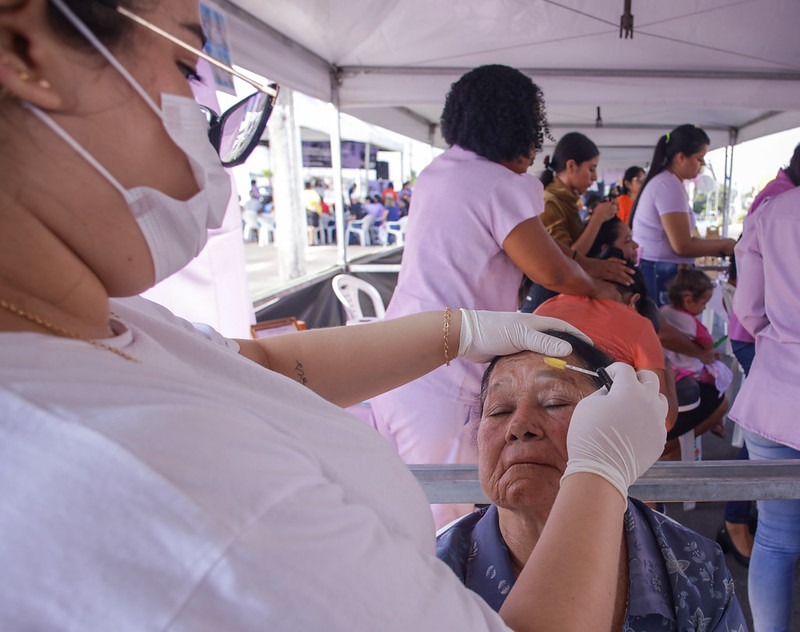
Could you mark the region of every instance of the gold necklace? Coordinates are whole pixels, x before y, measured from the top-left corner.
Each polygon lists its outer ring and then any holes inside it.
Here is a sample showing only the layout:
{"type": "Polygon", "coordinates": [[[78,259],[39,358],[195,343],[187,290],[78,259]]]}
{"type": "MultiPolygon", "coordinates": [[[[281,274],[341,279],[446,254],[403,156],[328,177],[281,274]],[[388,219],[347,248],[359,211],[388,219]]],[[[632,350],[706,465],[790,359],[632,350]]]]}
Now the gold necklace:
{"type": "Polygon", "coordinates": [[[21,309],[15,305],[0,298],[0,307],[13,314],[23,318],[60,336],[82,341],[87,343],[96,348],[106,350],[115,354],[129,361],[138,362],[138,360],[121,350],[97,340],[91,339],[75,332],[70,331],[56,325],[36,315],[21,309]]]}

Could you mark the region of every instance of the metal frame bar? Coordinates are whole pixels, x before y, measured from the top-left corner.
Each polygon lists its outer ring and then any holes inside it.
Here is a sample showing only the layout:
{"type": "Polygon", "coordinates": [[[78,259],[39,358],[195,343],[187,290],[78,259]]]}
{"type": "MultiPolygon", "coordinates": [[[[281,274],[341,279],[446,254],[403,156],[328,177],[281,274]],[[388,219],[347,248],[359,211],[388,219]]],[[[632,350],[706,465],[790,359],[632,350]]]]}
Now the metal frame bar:
{"type": "MultiPolygon", "coordinates": [[[[727,461],[723,460],[692,463],[674,462],[658,462],[630,487],[630,495],[645,501],[676,502],[718,502],[734,500],[751,500],[800,499],[800,460],[772,461],[727,461]]],[[[432,503],[473,503],[484,504],[489,502],[479,482],[477,465],[408,465],[432,503]]]]}

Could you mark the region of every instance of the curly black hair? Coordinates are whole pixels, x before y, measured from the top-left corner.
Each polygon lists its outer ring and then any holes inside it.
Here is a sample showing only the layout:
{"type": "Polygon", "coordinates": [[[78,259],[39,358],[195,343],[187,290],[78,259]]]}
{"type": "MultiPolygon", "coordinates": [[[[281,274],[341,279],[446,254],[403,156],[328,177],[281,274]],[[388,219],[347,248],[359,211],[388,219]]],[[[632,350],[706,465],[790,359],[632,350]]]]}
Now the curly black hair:
{"type": "Polygon", "coordinates": [[[449,145],[457,145],[494,162],[510,160],[529,155],[531,150],[541,151],[544,136],[550,137],[542,91],[531,79],[516,69],[502,65],[487,65],[478,67],[468,72],[452,85],[446,99],[441,119],[442,134],[449,145]]]}

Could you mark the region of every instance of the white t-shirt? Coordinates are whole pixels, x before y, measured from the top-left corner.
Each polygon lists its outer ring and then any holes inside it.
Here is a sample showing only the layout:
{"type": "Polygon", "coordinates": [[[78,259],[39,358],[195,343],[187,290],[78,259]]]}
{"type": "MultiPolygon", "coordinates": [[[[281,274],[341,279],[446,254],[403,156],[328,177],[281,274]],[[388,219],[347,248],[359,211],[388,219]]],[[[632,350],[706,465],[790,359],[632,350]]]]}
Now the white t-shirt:
{"type": "Polygon", "coordinates": [[[640,193],[632,228],[634,240],[638,243],[641,249],[641,257],[649,261],[673,263],[694,263],[694,257],[680,256],[674,252],[662,224],[661,216],[670,213],[686,213],[692,230],[695,226],[695,216],[690,206],[688,196],[682,182],[673,174],[666,170],[653,178],[640,193]]]}
{"type": "Polygon", "coordinates": [[[265,370],[237,354],[237,345],[212,334],[208,338],[162,308],[141,299],[113,301],[116,337],[107,341],[139,360],[132,362],[81,341],[30,333],[0,333],[0,495],[0,630],[142,631],[147,630],[343,630],[506,630],[500,618],[436,558],[432,522],[424,494],[388,444],[367,427],[296,382],[265,370]]]}

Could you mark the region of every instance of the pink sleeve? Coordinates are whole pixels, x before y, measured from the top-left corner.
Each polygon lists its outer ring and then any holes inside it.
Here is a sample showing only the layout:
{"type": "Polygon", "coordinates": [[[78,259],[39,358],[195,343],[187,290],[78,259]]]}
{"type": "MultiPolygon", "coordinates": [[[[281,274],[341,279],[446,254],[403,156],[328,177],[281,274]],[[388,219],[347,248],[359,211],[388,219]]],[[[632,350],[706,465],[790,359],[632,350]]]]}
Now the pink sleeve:
{"type": "Polygon", "coordinates": [[[489,225],[497,244],[501,247],[507,236],[517,225],[542,213],[544,209],[543,187],[539,179],[527,174],[514,174],[509,171],[508,178],[499,178],[491,193],[489,206],[490,210],[489,225]]]}
{"type": "Polygon", "coordinates": [[[656,196],[654,197],[656,210],[660,216],[665,214],[679,212],[686,213],[690,213],[688,197],[682,185],[675,177],[660,183],[662,185],[656,196]]]}
{"type": "Polygon", "coordinates": [[[707,349],[713,346],[714,341],[709,331],[702,323],[699,319],[695,318],[696,324],[695,337],[695,341],[703,347],[707,349]]]}
{"type": "Polygon", "coordinates": [[[738,275],[736,292],[734,294],[734,311],[745,330],[753,336],[769,322],[766,317],[764,291],[765,283],[763,259],[761,253],[759,221],[762,217],[762,213],[757,213],[747,217],[741,239],[735,248],[738,275]]]}

